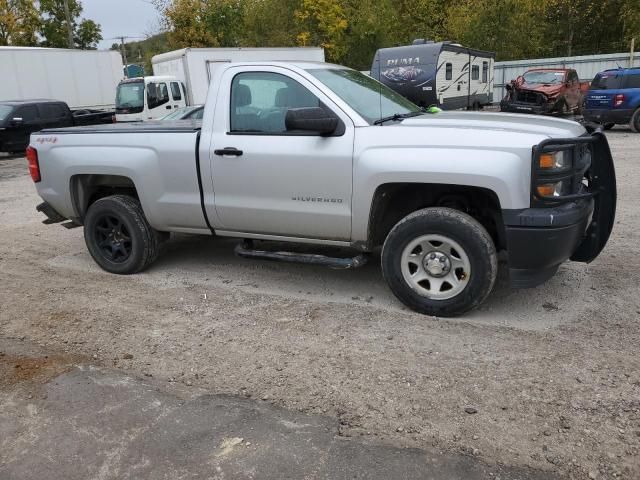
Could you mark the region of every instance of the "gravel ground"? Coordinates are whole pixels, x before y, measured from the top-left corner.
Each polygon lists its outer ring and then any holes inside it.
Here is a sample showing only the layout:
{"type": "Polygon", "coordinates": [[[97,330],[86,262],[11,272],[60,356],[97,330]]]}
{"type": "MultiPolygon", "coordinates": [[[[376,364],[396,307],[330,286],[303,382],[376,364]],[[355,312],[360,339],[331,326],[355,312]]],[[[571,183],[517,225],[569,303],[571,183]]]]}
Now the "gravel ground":
{"type": "Polygon", "coordinates": [[[385,288],[377,261],[357,271],[336,271],[308,266],[242,260],[232,256],[233,241],[178,235],[168,242],[159,261],[145,272],[128,278],[99,271],[86,252],[81,230],[44,225],[34,208],[38,201],[23,159],[0,158],[0,293],[0,336],[32,342],[65,355],[86,356],[103,365],[160,381],[177,382],[216,393],[251,397],[296,411],[329,415],[339,419],[341,436],[361,436],[399,447],[426,447],[474,455],[485,462],[553,471],[568,478],[640,478],[640,323],[640,241],[640,192],[640,137],[621,127],[608,133],[617,167],[619,183],[618,217],[613,235],[604,253],[591,265],[565,264],[550,282],[533,290],[510,291],[503,272],[495,290],[481,310],[461,319],[445,320],[421,316],[404,309],[385,288]]]}

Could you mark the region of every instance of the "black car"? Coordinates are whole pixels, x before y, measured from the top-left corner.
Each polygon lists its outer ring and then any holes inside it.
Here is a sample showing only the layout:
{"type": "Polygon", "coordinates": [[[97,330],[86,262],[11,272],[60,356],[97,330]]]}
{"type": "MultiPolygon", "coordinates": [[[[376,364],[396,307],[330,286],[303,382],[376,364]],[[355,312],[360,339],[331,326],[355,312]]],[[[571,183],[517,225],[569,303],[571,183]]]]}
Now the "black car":
{"type": "Polygon", "coordinates": [[[0,101],[0,152],[16,153],[24,152],[29,143],[30,134],[48,128],[55,128],[68,127],[76,125],[86,125],[108,123],[112,121],[113,112],[107,112],[88,110],[71,111],[65,102],[53,100],[23,100],[19,101],[0,101]]]}

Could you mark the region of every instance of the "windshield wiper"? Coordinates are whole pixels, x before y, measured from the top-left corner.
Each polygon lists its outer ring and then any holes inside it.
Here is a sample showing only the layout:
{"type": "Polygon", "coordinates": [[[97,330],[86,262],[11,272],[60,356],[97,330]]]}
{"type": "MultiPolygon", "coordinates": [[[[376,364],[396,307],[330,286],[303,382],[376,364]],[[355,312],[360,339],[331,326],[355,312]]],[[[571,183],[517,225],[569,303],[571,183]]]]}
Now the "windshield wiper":
{"type": "Polygon", "coordinates": [[[415,112],[402,113],[398,113],[385,117],[383,117],[375,121],[374,121],[373,125],[380,125],[389,121],[396,121],[423,114],[423,111],[413,111],[415,112]]]}

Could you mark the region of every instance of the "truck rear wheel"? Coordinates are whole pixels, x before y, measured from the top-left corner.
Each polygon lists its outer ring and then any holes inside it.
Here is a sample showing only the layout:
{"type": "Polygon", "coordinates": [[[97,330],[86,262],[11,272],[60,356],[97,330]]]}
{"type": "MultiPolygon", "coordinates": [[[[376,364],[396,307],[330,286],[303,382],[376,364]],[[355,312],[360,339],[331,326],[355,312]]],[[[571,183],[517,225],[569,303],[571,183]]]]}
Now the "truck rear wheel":
{"type": "Polygon", "coordinates": [[[472,217],[454,209],[439,207],[420,210],[409,215],[395,225],[385,240],[382,252],[382,268],[383,276],[398,299],[415,311],[434,316],[450,317],[462,314],[480,305],[492,290],[497,274],[497,255],[493,241],[484,227],[472,217]]]}
{"type": "Polygon", "coordinates": [[[136,199],[126,195],[112,195],[98,200],[90,206],[84,220],[84,236],[87,247],[91,255],[99,266],[110,273],[121,274],[130,274],[138,272],[150,265],[157,257],[159,252],[160,236],[149,224],[145,217],[140,204],[136,199]]]}

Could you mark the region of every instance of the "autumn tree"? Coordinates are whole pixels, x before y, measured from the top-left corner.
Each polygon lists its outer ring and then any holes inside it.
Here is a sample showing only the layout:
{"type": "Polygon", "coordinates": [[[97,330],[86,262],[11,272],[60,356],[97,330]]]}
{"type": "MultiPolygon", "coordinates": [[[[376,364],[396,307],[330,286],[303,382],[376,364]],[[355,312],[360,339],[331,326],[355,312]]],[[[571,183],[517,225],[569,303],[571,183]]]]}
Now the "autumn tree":
{"type": "Polygon", "coordinates": [[[177,0],[164,7],[166,25],[169,30],[169,43],[177,48],[196,47],[224,47],[239,46],[243,27],[243,4],[241,0],[177,0]]]}
{"type": "Polygon", "coordinates": [[[362,69],[368,69],[377,48],[409,44],[418,37],[436,41],[451,40],[473,48],[497,52],[497,60],[505,60],[579,54],[608,53],[626,51],[630,40],[634,35],[640,42],[640,0],[479,0],[325,0],[152,0],[163,14],[170,48],[225,46],[255,47],[324,46],[327,60],[362,69]]]}
{"type": "Polygon", "coordinates": [[[334,62],[340,62],[346,53],[348,48],[346,41],[346,32],[348,24],[343,2],[339,0],[301,0],[299,9],[295,10],[294,15],[298,28],[297,41],[300,46],[320,46],[325,49],[327,59],[334,62]]]}
{"type": "MultiPolygon", "coordinates": [[[[64,0],[40,0],[39,5],[39,10],[42,17],[41,22],[40,33],[43,38],[41,45],[47,47],[69,48],[68,33],[68,25],[64,5],[64,0]]],[[[68,0],[69,11],[73,36],[74,47],[84,49],[95,49],[102,38],[100,26],[92,20],[84,19],[80,17],[82,13],[82,6],[80,0],[68,0]]]]}
{"type": "Polygon", "coordinates": [[[6,46],[10,45],[19,46],[31,46],[36,44],[37,40],[37,32],[39,28],[40,22],[38,11],[31,0],[0,0],[0,46],[6,46]]]}
{"type": "Polygon", "coordinates": [[[298,24],[294,15],[300,4],[300,0],[245,0],[242,46],[287,47],[297,46],[297,34],[298,24]]]}

